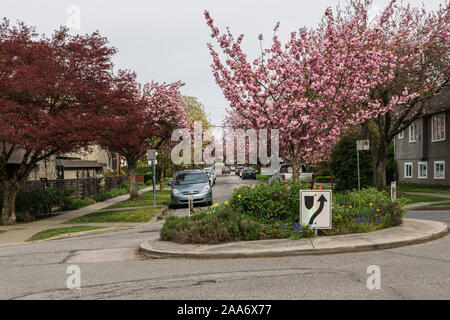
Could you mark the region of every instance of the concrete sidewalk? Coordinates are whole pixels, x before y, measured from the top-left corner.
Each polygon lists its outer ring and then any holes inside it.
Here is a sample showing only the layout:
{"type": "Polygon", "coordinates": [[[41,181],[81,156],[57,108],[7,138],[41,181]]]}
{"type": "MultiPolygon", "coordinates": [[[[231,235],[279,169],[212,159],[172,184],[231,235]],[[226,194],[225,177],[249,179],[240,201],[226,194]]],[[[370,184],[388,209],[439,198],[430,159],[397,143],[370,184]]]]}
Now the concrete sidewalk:
{"type": "MultiPolygon", "coordinates": [[[[0,230],[8,231],[0,234],[0,245],[10,245],[24,242],[38,232],[56,228],[84,225],[95,225],[93,224],[65,224],[67,221],[92,213],[96,212],[114,204],[127,200],[129,198],[129,194],[125,194],[114,198],[72,211],[64,211],[53,217],[37,221],[36,222],[24,223],[8,226],[0,226],[0,230]]],[[[140,194],[153,190],[152,186],[140,190],[139,193],[140,194]]],[[[111,224],[107,223],[96,224],[96,226],[111,226],[111,224]]],[[[135,223],[131,224],[127,223],[126,226],[132,226],[139,225],[142,223],[135,223]]],[[[115,226],[123,226],[123,223],[116,223],[115,226]]]]}
{"type": "Polygon", "coordinates": [[[403,225],[368,233],[364,233],[333,236],[322,236],[314,238],[295,240],[286,239],[274,240],[246,241],[214,245],[179,244],[170,241],[150,240],[140,244],[140,253],[153,258],[195,258],[199,259],[218,258],[247,258],[304,255],[331,254],[393,248],[433,240],[445,236],[448,232],[447,224],[435,221],[410,219],[404,219],[403,225]]]}

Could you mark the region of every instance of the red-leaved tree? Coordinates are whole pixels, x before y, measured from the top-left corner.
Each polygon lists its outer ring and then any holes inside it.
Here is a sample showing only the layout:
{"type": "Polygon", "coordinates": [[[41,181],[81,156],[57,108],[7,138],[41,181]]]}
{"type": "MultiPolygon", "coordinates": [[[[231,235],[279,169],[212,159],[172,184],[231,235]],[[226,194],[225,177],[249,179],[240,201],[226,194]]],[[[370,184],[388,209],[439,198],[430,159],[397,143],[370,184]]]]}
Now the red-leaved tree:
{"type": "Polygon", "coordinates": [[[1,224],[14,224],[16,220],[15,211],[15,198],[21,186],[37,163],[54,155],[74,151],[89,144],[109,116],[104,110],[105,94],[109,90],[112,66],[111,57],[117,50],[108,45],[108,41],[97,33],[83,36],[69,34],[66,28],[59,29],[50,37],[39,37],[34,29],[22,23],[12,27],[6,19],[0,23],[0,182],[3,193],[1,219],[1,224]]]}

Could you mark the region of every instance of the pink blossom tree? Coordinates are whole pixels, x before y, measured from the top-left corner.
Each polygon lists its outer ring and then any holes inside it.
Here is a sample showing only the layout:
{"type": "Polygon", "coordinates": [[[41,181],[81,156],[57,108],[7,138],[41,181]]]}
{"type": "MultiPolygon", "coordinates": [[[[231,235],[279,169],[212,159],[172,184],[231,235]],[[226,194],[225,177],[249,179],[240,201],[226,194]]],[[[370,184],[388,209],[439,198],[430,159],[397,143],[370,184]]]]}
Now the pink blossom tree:
{"type": "MultiPolygon", "coordinates": [[[[371,88],[392,78],[393,74],[389,66],[397,63],[396,58],[381,47],[380,28],[360,28],[363,17],[356,16],[350,21],[343,23],[336,21],[331,10],[327,9],[321,25],[314,29],[302,28],[296,32],[292,32],[289,41],[283,45],[276,34],[280,24],[275,26],[271,47],[262,50],[260,57],[252,61],[248,59],[241,46],[244,36],[234,37],[228,29],[223,35],[215,25],[209,13],[205,11],[205,18],[212,31],[211,36],[217,40],[222,52],[222,57],[210,43],[208,46],[213,59],[212,65],[214,77],[230,104],[231,110],[238,113],[243,120],[245,127],[257,129],[262,128],[279,129],[281,155],[292,163],[294,181],[298,180],[299,170],[302,163],[313,163],[328,153],[342,131],[347,127],[388,111],[389,107],[381,108],[376,102],[367,102],[371,88]]],[[[262,43],[264,37],[260,34],[259,39],[262,43]]],[[[391,12],[383,12],[387,17],[391,12]]]]}
{"type": "Polygon", "coordinates": [[[448,1],[435,11],[428,12],[423,8],[415,8],[393,0],[388,5],[385,10],[388,14],[379,16],[370,21],[368,12],[372,1],[366,0],[353,0],[347,10],[340,12],[339,19],[343,25],[357,16],[363,17],[361,25],[363,29],[368,27],[381,29],[380,44],[382,48],[396,57],[398,63],[389,65],[390,73],[395,75],[371,89],[369,96],[381,109],[388,109],[388,112],[376,115],[363,123],[363,130],[371,145],[371,151],[374,170],[374,184],[379,190],[384,190],[386,186],[386,168],[388,149],[396,135],[407,129],[418,117],[422,115],[427,102],[430,98],[448,88],[449,77],[450,43],[450,5],[448,1]]]}

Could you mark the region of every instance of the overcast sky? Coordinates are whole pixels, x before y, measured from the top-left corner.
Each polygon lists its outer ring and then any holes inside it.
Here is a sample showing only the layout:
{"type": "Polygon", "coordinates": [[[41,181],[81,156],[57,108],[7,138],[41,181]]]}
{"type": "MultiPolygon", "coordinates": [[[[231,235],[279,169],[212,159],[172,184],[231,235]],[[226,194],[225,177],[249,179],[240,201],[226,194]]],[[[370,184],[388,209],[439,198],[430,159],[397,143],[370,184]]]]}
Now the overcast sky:
{"type": "MultiPolygon", "coordinates": [[[[202,12],[208,9],[221,31],[228,25],[234,34],[245,34],[244,46],[251,58],[255,57],[259,51],[258,33],[262,33],[270,40],[273,28],[277,21],[281,22],[279,34],[282,39],[287,39],[290,33],[302,26],[316,26],[327,6],[335,7],[339,1],[335,0],[280,0],[276,1],[260,0],[168,0],[162,1],[146,0],[27,0],[0,0],[0,15],[13,21],[20,20],[37,27],[37,32],[49,34],[61,25],[67,25],[70,15],[67,9],[73,4],[80,9],[80,29],[73,28],[71,32],[84,34],[97,30],[107,37],[112,45],[118,48],[119,52],[114,58],[116,68],[136,70],[140,82],[147,82],[152,80],[169,82],[181,80],[186,84],[182,90],[183,94],[196,96],[205,106],[215,124],[220,125],[225,114],[225,109],[228,105],[221,91],[215,83],[210,69],[211,59],[206,44],[212,40],[202,12]]],[[[445,0],[425,0],[426,9],[434,10],[445,0]]],[[[388,0],[374,0],[375,9],[382,8],[387,4],[388,0]]],[[[405,1],[419,7],[422,1],[405,1]]]]}

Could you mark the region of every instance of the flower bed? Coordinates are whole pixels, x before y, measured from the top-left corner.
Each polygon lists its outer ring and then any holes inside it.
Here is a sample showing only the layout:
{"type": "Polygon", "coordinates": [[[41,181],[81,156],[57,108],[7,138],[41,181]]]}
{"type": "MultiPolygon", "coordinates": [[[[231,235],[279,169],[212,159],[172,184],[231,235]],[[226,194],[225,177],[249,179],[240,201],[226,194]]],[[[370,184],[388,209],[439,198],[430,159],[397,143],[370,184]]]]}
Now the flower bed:
{"type": "MultiPolygon", "coordinates": [[[[235,190],[230,201],[214,205],[206,209],[200,210],[191,217],[168,217],[161,231],[161,239],[182,243],[206,243],[213,244],[234,241],[288,238],[297,239],[315,236],[314,230],[306,225],[299,225],[299,190],[308,189],[307,185],[279,182],[270,184],[245,185],[235,190]]],[[[400,224],[404,213],[403,207],[406,203],[404,199],[398,201],[392,201],[386,192],[381,192],[373,188],[343,193],[337,193],[333,195],[332,210],[333,214],[332,218],[333,226],[332,230],[319,230],[319,235],[332,235],[365,232],[369,232],[398,225],[400,224]]]]}

